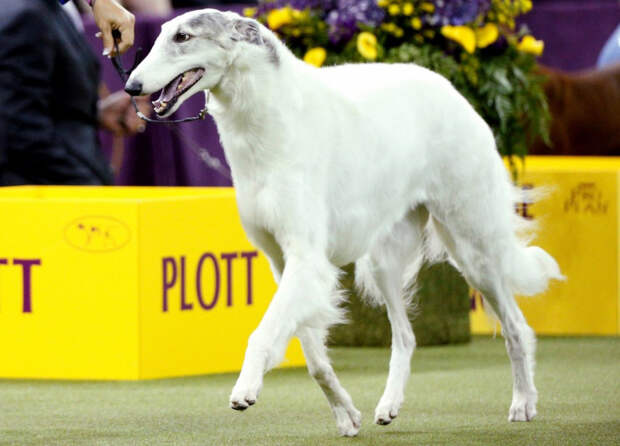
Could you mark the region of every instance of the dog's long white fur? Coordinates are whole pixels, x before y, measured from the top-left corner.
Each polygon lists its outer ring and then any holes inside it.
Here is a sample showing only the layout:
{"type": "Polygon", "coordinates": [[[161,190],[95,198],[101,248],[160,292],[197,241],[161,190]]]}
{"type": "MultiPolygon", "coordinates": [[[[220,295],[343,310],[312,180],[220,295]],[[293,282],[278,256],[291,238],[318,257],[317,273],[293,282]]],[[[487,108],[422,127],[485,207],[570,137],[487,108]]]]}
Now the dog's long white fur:
{"type": "Polygon", "coordinates": [[[210,90],[209,110],[214,117],[232,172],[241,219],[248,236],[268,257],[279,286],[263,319],[250,338],[242,370],[229,400],[234,409],[245,409],[256,401],[266,372],[279,363],[292,336],[300,337],[310,372],[324,391],[342,435],[356,435],[362,418],[331,368],[324,343],[328,327],[340,320],[338,282],[340,266],[356,261],[357,283],[387,308],[392,328],[392,353],[385,391],[376,408],[375,422],[386,425],[396,417],[402,404],[415,342],[402,293],[404,282],[416,274],[424,256],[431,251],[444,250],[472,286],[480,290],[501,321],[514,378],[513,398],[508,420],[527,421],[536,415],[537,393],[533,379],[535,337],[514,300],[513,293],[535,294],[544,290],[550,278],[562,278],[556,261],[542,249],[528,245],[516,235],[518,223],[514,210],[514,189],[495,147],[493,135],[486,123],[444,77],[415,65],[360,64],[317,69],[298,60],[266,27],[232,13],[204,10],[185,14],[165,24],[150,54],[131,75],[130,82],[141,82],[145,94],[158,90],[181,72],[197,66],[207,69],[202,80],[181,97],[171,114],[184,99],[199,91],[210,90]],[[178,44],[173,37],[178,32],[188,33],[193,39],[178,44]],[[251,30],[245,37],[239,26],[251,30]]]}

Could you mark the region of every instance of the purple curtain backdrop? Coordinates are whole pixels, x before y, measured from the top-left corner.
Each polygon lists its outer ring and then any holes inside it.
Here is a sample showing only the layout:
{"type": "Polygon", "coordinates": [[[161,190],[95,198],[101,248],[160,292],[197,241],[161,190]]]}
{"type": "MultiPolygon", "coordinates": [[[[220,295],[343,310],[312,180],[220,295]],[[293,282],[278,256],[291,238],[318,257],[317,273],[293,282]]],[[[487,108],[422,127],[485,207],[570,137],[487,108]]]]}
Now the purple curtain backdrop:
{"type": "Polygon", "coordinates": [[[519,23],[525,23],[537,39],[542,39],[545,43],[545,50],[540,60],[541,64],[561,70],[574,71],[592,68],[596,65],[597,58],[607,40],[620,22],[620,2],[616,0],[534,0],[534,8],[521,19],[519,23]]]}
{"type": "MultiPolygon", "coordinates": [[[[204,164],[192,150],[187,139],[204,148],[225,163],[224,156],[215,125],[209,116],[205,121],[177,124],[185,140],[165,126],[149,124],[145,133],[126,139],[122,165],[116,180],[118,185],[199,186],[231,186],[231,180],[204,164]]],[[[620,8],[618,0],[534,0],[534,9],[520,20],[527,25],[536,37],[545,41],[545,51],[539,62],[550,67],[571,71],[592,68],[605,42],[620,21],[620,8]]],[[[137,17],[135,47],[142,47],[146,53],[159,33],[161,24],[170,18],[165,18],[141,15],[137,17]]],[[[111,91],[122,89],[122,84],[111,64],[102,58],[102,78],[111,91]]],[[[175,115],[176,118],[194,115],[203,107],[205,97],[196,95],[185,103],[175,115]]],[[[97,30],[91,19],[85,22],[87,38],[94,50],[101,52],[101,42],[93,36],[97,30]]],[[[107,153],[111,152],[112,139],[109,135],[101,132],[102,145],[107,153]]],[[[228,5],[214,8],[232,10],[240,12],[244,5],[228,5]]],[[[129,66],[134,54],[133,50],[124,56],[125,65],[129,66]]],[[[186,11],[176,11],[176,15],[186,11]]]]}

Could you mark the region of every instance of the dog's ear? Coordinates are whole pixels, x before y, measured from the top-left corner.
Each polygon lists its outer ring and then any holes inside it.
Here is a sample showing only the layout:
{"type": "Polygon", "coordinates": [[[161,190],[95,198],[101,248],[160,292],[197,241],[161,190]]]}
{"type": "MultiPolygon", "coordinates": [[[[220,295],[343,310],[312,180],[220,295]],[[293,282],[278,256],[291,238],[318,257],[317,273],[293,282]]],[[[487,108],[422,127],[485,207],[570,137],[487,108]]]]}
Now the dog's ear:
{"type": "Polygon", "coordinates": [[[232,24],[232,31],[231,40],[236,41],[242,41],[257,45],[263,45],[264,43],[259,27],[255,21],[248,19],[235,19],[232,24]]]}

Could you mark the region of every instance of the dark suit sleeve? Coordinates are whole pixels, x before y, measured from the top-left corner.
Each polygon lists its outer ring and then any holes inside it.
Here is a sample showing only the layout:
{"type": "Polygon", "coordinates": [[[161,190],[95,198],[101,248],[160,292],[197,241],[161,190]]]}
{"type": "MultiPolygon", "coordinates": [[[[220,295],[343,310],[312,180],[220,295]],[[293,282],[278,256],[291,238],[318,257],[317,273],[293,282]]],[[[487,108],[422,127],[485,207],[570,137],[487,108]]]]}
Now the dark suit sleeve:
{"type": "MultiPolygon", "coordinates": [[[[63,169],[62,160],[66,153],[65,148],[56,141],[51,106],[54,70],[55,44],[46,14],[33,8],[12,6],[0,20],[0,92],[0,172],[23,175],[25,182],[29,182],[29,174],[33,173],[31,178],[45,178],[45,172],[54,172],[56,168],[63,169]]],[[[56,179],[52,177],[48,178],[51,183],[56,179]]]]}

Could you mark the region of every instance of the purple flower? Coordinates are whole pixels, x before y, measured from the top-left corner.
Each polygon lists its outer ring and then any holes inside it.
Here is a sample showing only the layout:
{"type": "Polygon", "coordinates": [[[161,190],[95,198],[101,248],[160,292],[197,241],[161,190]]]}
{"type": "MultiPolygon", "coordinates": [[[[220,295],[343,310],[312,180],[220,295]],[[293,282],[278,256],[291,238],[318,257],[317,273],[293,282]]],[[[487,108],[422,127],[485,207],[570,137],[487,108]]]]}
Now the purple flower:
{"type": "Polygon", "coordinates": [[[435,12],[426,21],[434,26],[445,25],[450,25],[457,26],[472,22],[481,14],[486,12],[490,6],[490,0],[434,0],[435,12]]]}
{"type": "Polygon", "coordinates": [[[377,5],[375,0],[337,0],[336,7],[327,14],[326,22],[329,26],[328,34],[331,42],[337,44],[350,39],[359,29],[359,25],[378,26],[383,20],[385,15],[385,11],[377,5]]]}
{"type": "Polygon", "coordinates": [[[335,0],[292,0],[287,2],[292,8],[300,10],[308,9],[316,10],[329,11],[335,7],[335,0]]]}
{"type": "Polygon", "coordinates": [[[287,6],[289,6],[294,9],[301,10],[310,9],[317,12],[322,16],[326,15],[331,10],[335,7],[336,0],[275,0],[271,1],[259,1],[257,9],[257,15],[261,15],[274,9],[278,9],[287,6]]]}

